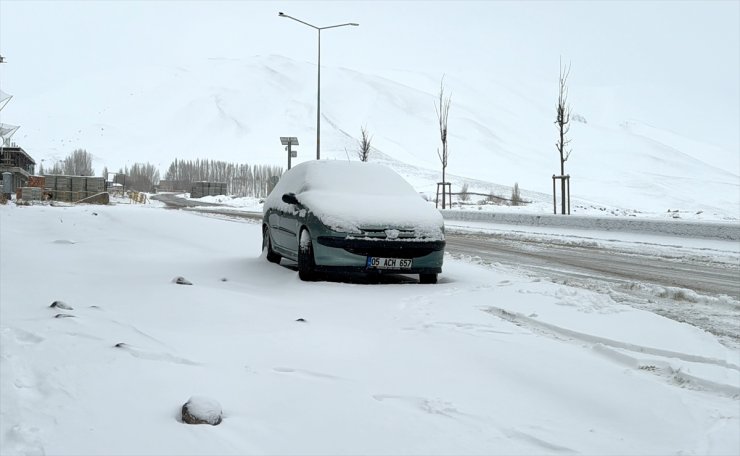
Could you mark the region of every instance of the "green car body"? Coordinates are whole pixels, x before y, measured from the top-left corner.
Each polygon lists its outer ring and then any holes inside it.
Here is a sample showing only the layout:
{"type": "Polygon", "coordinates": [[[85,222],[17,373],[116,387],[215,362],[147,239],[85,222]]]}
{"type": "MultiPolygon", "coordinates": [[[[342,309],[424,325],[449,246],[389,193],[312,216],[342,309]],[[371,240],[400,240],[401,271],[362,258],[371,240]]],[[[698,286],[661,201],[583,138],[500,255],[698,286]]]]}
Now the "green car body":
{"type": "Polygon", "coordinates": [[[435,283],[442,270],[445,243],[443,221],[437,210],[427,204],[399,175],[384,167],[355,162],[304,162],[286,173],[265,202],[263,218],[263,248],[269,261],[278,263],[282,257],[297,262],[301,280],[314,280],[317,272],[346,272],[419,274],[421,283],[435,283]],[[391,192],[387,195],[365,195],[348,188],[360,181],[384,183],[394,179],[393,190],[404,194],[397,197],[391,192]],[[316,190],[312,185],[312,179],[322,179],[316,190]],[[358,173],[354,180],[345,174],[358,173]],[[340,181],[333,185],[330,181],[336,178],[340,181]]]}

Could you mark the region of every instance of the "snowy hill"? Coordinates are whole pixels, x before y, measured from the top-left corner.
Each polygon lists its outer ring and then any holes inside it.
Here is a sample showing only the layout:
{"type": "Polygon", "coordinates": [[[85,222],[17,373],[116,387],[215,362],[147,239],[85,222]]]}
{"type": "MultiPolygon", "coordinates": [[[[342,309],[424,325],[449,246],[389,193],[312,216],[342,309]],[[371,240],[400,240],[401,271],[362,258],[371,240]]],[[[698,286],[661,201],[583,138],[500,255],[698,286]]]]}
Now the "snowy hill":
{"type": "MultiPolygon", "coordinates": [[[[297,136],[300,141],[298,162],[315,158],[316,65],[273,55],[238,59],[204,59],[185,66],[142,66],[107,68],[49,88],[45,93],[13,100],[3,115],[23,127],[14,139],[40,161],[60,160],[75,148],[84,148],[96,156],[95,169],[116,168],[139,162],[151,162],[163,171],[174,158],[204,158],[251,163],[286,164],[279,136],[297,136]]],[[[663,212],[669,209],[711,212],[722,218],[740,218],[740,156],[736,144],[720,145],[651,126],[667,120],[641,117],[646,111],[626,94],[627,88],[599,88],[570,85],[570,101],[580,121],[573,121],[571,132],[573,153],[565,169],[572,177],[572,196],[580,201],[642,211],[663,212]]],[[[529,197],[546,201],[551,197],[552,175],[559,173],[554,112],[557,94],[556,79],[551,86],[499,80],[500,75],[462,74],[445,74],[445,88],[452,96],[449,124],[450,161],[448,171],[457,190],[464,179],[471,179],[471,190],[487,193],[492,189],[503,195],[517,181],[529,197]]],[[[438,97],[441,75],[406,72],[365,73],[322,65],[322,159],[354,159],[361,126],[367,126],[375,150],[371,160],[387,162],[408,178],[420,191],[433,192],[441,173],[436,151],[440,141],[433,101],[438,97]]],[[[670,113],[671,105],[661,109],[670,113]]]]}

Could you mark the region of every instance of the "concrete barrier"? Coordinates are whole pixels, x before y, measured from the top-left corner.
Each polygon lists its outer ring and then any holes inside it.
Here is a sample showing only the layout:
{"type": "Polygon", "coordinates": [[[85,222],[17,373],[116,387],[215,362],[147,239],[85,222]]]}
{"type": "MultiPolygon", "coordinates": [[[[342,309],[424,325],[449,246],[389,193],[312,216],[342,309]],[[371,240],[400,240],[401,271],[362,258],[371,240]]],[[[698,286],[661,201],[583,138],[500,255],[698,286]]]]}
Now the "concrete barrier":
{"type": "Polygon", "coordinates": [[[507,213],[475,211],[441,210],[443,217],[448,220],[484,222],[517,225],[584,229],[662,234],[686,237],[732,240],[740,240],[740,223],[700,222],[677,220],[657,220],[617,217],[612,218],[568,215],[507,213]]]}

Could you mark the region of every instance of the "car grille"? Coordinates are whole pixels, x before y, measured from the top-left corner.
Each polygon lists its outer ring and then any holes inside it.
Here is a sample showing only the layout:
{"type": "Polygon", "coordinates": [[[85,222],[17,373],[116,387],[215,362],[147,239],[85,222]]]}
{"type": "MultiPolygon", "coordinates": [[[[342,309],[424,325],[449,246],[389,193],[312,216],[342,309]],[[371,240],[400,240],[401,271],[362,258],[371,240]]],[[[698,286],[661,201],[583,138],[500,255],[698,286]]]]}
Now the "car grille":
{"type": "Polygon", "coordinates": [[[360,238],[341,238],[321,236],[317,240],[319,244],[335,248],[341,248],[353,254],[364,256],[389,257],[396,258],[416,258],[428,255],[433,252],[443,250],[445,246],[445,241],[431,241],[412,239],[400,239],[372,238],[368,237],[360,238]]]}
{"type": "Polygon", "coordinates": [[[353,236],[358,238],[385,239],[394,239],[394,237],[389,237],[388,233],[395,233],[397,239],[412,239],[416,238],[416,232],[412,229],[384,229],[364,228],[360,228],[361,234],[353,236]]]}

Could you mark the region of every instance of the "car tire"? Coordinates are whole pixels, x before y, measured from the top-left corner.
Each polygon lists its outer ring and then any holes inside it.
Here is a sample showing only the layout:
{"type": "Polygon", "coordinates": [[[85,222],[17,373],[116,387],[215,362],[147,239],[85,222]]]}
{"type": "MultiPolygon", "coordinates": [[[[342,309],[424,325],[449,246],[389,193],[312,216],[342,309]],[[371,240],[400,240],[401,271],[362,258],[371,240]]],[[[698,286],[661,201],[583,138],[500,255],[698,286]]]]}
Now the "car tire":
{"type": "Polygon", "coordinates": [[[431,273],[427,274],[419,274],[419,282],[422,284],[436,284],[438,279],[438,274],[436,273],[431,273]]]}
{"type": "Polygon", "coordinates": [[[312,241],[310,235],[307,229],[303,229],[300,234],[299,238],[298,259],[298,270],[299,278],[303,281],[312,281],[316,280],[315,262],[312,241]]]}
{"type": "Polygon", "coordinates": [[[268,261],[272,263],[279,264],[281,259],[281,256],[273,251],[272,247],[270,234],[269,231],[269,227],[265,226],[263,229],[263,250],[266,250],[266,257],[268,261]]]}

